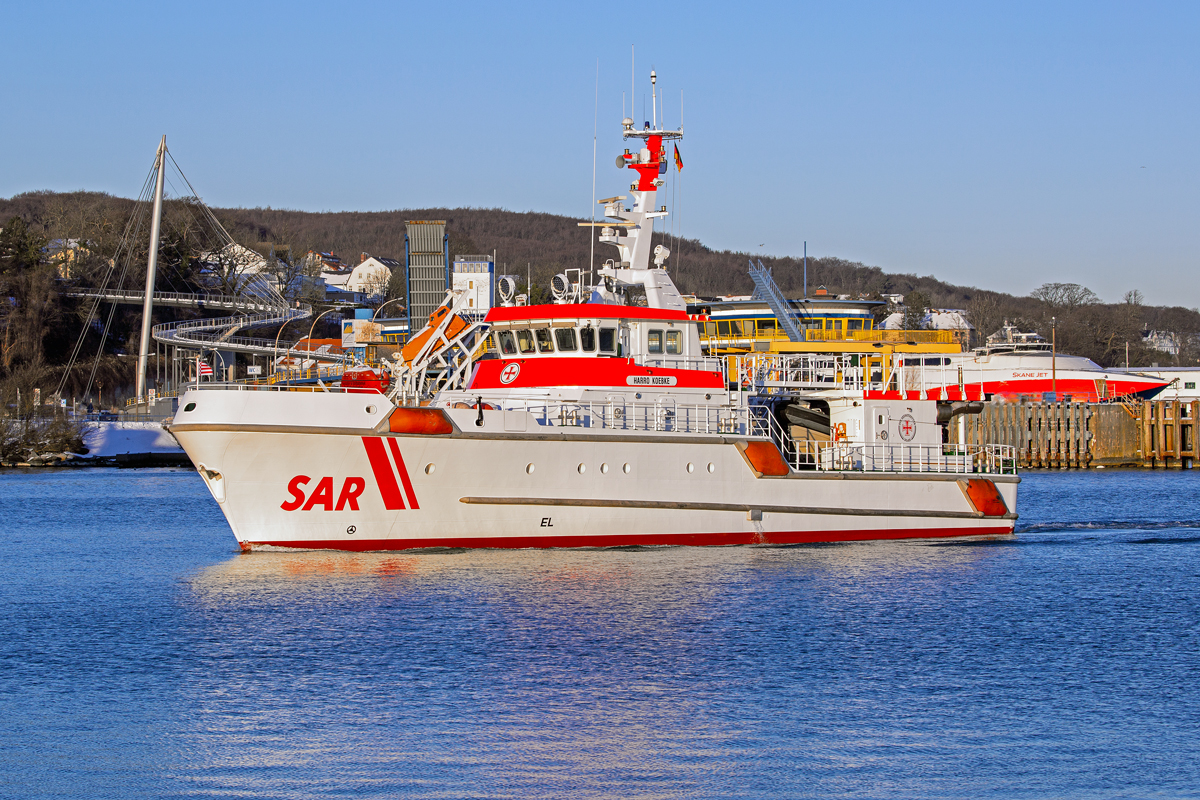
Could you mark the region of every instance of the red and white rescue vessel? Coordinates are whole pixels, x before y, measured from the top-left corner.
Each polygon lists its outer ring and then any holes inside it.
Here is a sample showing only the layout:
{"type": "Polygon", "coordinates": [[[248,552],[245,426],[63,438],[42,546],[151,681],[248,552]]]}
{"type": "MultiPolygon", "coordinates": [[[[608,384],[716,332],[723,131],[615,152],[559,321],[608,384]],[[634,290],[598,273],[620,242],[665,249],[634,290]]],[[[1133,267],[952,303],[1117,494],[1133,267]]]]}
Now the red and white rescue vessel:
{"type": "Polygon", "coordinates": [[[598,241],[616,246],[620,255],[597,270],[594,285],[569,288],[555,305],[496,307],[479,323],[458,316],[464,298],[454,294],[389,368],[391,381],[313,390],[210,384],[187,391],[170,428],[196,465],[243,548],[274,547],[373,550],[438,547],[546,547],[737,544],[1010,535],[1014,527],[1018,479],[1012,447],[947,442],[937,402],[895,380],[903,366],[876,353],[792,356],[773,364],[756,357],[704,358],[696,323],[665,269],[666,248],[650,249],[653,220],[667,213],[654,202],[667,162],[665,143],[682,137],[682,130],[638,129],[626,118],[623,137],[642,140],[641,148],[619,159],[639,176],[628,197],[608,198],[598,241]],[[646,306],[628,304],[633,292],[645,294],[646,306]]]}

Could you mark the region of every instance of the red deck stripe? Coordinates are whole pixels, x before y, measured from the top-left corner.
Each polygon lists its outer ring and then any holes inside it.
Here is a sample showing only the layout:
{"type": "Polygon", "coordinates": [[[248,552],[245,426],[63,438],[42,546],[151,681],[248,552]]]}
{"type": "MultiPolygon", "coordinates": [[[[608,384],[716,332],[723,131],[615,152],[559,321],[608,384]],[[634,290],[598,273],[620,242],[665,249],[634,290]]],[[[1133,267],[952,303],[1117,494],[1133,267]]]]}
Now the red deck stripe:
{"type": "Polygon", "coordinates": [[[411,509],[418,510],[419,506],[403,459],[395,438],[388,438],[388,443],[393,457],[411,509]]]}
{"type": "Polygon", "coordinates": [[[1012,525],[931,529],[919,528],[892,530],[856,530],[813,532],[807,531],[765,532],[761,537],[753,531],[697,534],[646,534],[582,536],[560,535],[540,537],[452,537],[425,539],[356,539],[250,542],[248,546],[262,545],[306,549],[329,549],[349,551],[380,551],[431,548],[496,548],[503,549],[603,547],[671,545],[704,546],[760,544],[796,544],[903,539],[968,537],[1012,535],[1012,525]]]}
{"type": "Polygon", "coordinates": [[[387,510],[404,510],[405,506],[393,471],[381,438],[377,437],[362,437],[363,442],[381,495],[387,510]]]}

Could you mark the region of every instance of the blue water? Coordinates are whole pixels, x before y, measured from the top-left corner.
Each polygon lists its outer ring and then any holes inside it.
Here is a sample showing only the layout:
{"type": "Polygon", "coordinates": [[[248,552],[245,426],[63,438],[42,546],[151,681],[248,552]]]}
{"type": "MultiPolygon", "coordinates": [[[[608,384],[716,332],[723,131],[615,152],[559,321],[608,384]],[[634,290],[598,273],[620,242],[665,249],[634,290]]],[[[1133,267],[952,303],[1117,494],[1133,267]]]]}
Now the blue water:
{"type": "Polygon", "coordinates": [[[191,471],[0,472],[0,797],[224,797],[649,798],[682,797],[1010,798],[1200,797],[1200,472],[1028,473],[1022,486],[1017,540],[977,544],[874,543],[821,546],[394,554],[240,553],[214,503],[191,471]]]}

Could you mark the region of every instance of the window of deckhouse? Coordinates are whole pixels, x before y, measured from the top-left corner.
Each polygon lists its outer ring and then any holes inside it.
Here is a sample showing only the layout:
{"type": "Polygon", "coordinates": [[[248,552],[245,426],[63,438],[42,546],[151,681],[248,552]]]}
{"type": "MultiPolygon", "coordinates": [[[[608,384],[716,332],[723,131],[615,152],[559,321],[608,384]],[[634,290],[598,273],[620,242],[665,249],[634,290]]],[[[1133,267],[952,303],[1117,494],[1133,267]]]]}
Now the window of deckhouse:
{"type": "Polygon", "coordinates": [[[671,330],[666,332],[666,353],[676,355],[682,354],[682,331],[671,330]]]}
{"type": "Polygon", "coordinates": [[[595,352],[596,348],[596,329],[590,326],[580,327],[579,334],[581,349],[586,352],[595,352]]]}
{"type": "Polygon", "coordinates": [[[663,351],[663,330],[649,330],[647,340],[647,353],[657,353],[661,354],[663,351]]]}
{"type": "Polygon", "coordinates": [[[507,355],[514,355],[517,351],[515,337],[511,331],[502,331],[497,334],[498,345],[502,354],[507,355]]]}
{"type": "Polygon", "coordinates": [[[534,331],[536,338],[539,353],[554,353],[554,348],[549,328],[539,328],[534,331]]]}
{"type": "Polygon", "coordinates": [[[617,348],[616,335],[616,328],[600,328],[599,337],[599,348],[601,352],[608,353],[615,353],[617,348]]]}
{"type": "Polygon", "coordinates": [[[526,329],[520,329],[516,331],[518,345],[519,349],[522,354],[531,354],[535,352],[535,347],[532,333],[526,329]]]}
{"type": "Polygon", "coordinates": [[[577,350],[575,330],[573,327],[555,328],[554,333],[557,346],[559,352],[573,352],[577,350]]]}

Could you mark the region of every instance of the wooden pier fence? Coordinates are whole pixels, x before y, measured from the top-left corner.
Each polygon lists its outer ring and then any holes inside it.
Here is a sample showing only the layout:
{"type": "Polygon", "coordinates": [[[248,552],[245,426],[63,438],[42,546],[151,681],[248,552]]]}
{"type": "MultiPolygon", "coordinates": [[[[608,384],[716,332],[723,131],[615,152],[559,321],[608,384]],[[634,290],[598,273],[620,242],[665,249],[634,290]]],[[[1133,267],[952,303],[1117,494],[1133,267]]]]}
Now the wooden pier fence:
{"type": "Polygon", "coordinates": [[[1069,402],[988,402],[980,414],[959,416],[950,425],[949,437],[951,442],[958,440],[959,424],[965,426],[965,441],[974,444],[994,443],[1015,446],[1019,466],[1026,468],[1084,468],[1102,466],[1132,466],[1150,468],[1191,468],[1200,454],[1195,428],[1200,402],[1159,401],[1096,404],[1069,402]]]}
{"type": "Polygon", "coordinates": [[[1200,402],[1162,401],[1144,401],[1137,418],[1140,436],[1142,466],[1149,468],[1161,467],[1168,468],[1191,468],[1197,456],[1197,445],[1195,427],[1200,402]]]}

